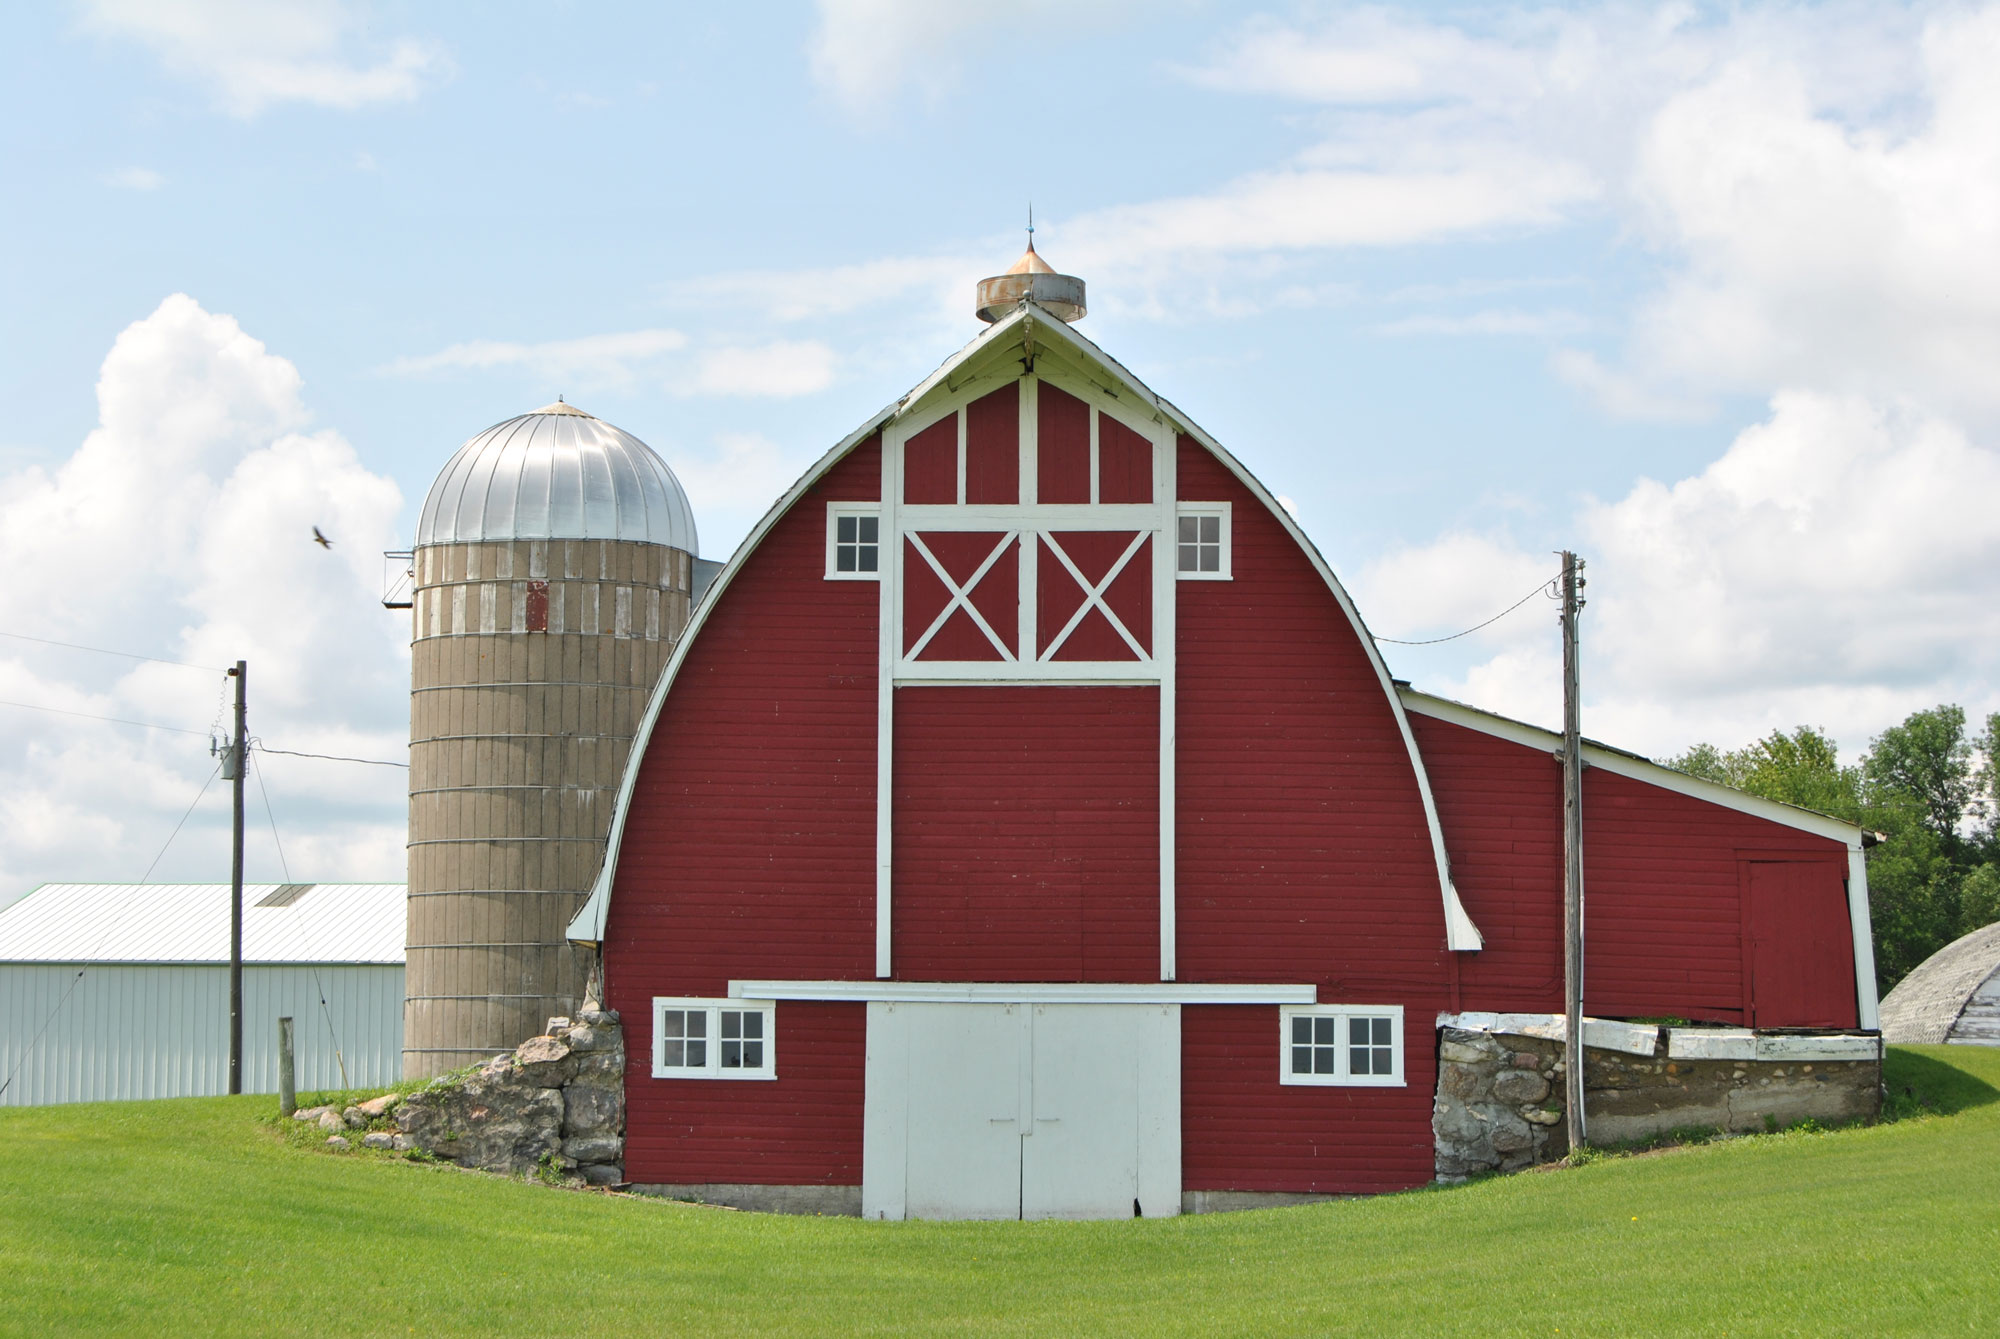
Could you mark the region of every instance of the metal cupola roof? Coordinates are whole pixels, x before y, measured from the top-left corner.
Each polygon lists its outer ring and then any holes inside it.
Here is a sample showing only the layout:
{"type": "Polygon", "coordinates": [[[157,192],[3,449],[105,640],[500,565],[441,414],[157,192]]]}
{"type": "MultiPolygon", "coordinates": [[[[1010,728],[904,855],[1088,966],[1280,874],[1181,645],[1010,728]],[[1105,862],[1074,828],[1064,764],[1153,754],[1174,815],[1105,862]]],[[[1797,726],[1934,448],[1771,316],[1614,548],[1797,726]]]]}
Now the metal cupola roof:
{"type": "Polygon", "coordinates": [[[665,462],[638,438],[575,407],[560,401],[489,427],[465,442],[441,471],[426,498],[417,529],[416,545],[555,539],[610,540],[659,544],[698,554],[695,519],[682,487],[665,462]]]}
{"type": "Polygon", "coordinates": [[[979,319],[990,324],[997,322],[1022,300],[1031,300],[1065,323],[1073,323],[1086,315],[1085,284],[1081,278],[1057,273],[1037,252],[1032,241],[1032,224],[1026,252],[1006,273],[980,280],[976,288],[975,312],[979,319]]]}

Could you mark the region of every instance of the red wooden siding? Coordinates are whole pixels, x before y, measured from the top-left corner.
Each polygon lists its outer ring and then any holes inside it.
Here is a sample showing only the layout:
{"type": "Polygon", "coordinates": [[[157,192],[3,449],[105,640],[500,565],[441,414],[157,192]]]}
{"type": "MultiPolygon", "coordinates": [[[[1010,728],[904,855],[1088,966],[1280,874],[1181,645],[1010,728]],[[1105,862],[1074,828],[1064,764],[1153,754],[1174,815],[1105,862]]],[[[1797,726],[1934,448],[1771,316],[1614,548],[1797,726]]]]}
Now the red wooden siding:
{"type": "MultiPolygon", "coordinates": [[[[1845,849],[1842,843],[1594,767],[1585,774],[1586,1011],[1604,1017],[1680,1017],[1746,1023],[1745,862],[1751,854],[1807,864],[1817,893],[1818,943],[1806,923],[1793,924],[1788,932],[1793,953],[1819,957],[1809,999],[1793,995],[1788,1011],[1835,1020],[1828,1026],[1855,1026],[1857,1011],[1844,889],[1845,849]],[[1823,928],[1837,911],[1837,936],[1823,928]]],[[[1486,939],[1482,952],[1464,955],[1461,982],[1466,1009],[1559,1011],[1562,999],[1560,768],[1549,752],[1413,713],[1411,719],[1427,764],[1461,898],[1486,939]]]]}
{"type": "Polygon", "coordinates": [[[895,706],[894,969],[898,980],[1147,981],[1158,977],[1158,692],[1153,687],[925,687],[898,689],[895,706]]]}
{"type": "Polygon", "coordinates": [[[871,979],[873,973],[877,584],[824,581],[826,502],[879,497],[880,447],[873,440],[857,448],[781,519],[717,600],[686,658],[656,725],[629,809],[605,943],[608,1002],[625,1016],[630,1053],[628,1177],[646,1183],[744,1182],[856,1184],[859,1179],[863,1009],[780,1005],[777,1082],[652,1079],[650,1073],[652,996],[723,996],[732,977],[871,979]],[[831,1049],[826,1065],[812,1060],[819,1042],[831,1049]]]}
{"type": "Polygon", "coordinates": [[[1037,496],[1040,503],[1086,503],[1090,501],[1090,407],[1085,402],[1043,381],[1038,387],[1037,496]]]}
{"type": "Polygon", "coordinates": [[[1233,581],[1178,583],[1177,824],[1179,978],[1185,981],[1313,981],[1325,1002],[1404,1005],[1408,1089],[1280,1086],[1276,1009],[1185,1009],[1183,1141],[1187,1189],[1379,1190],[1421,1184],[1431,1178],[1432,1017],[1450,1002],[1442,909],[1429,833],[1412,766],[1383,687],[1353,627],[1310,560],[1275,517],[1198,443],[1180,439],[1179,498],[1232,503],[1233,581]]]}
{"type": "Polygon", "coordinates": [[[1154,501],[1153,468],[1153,442],[1109,415],[1099,412],[1099,501],[1105,503],[1150,503],[1154,501]]]}
{"type": "MultiPolygon", "coordinates": [[[[911,437],[904,445],[904,502],[910,504],[955,504],[958,500],[958,420],[956,414],[948,414],[943,419],[911,437]]],[[[880,492],[879,479],[874,492],[880,492]]]]}
{"type": "Polygon", "coordinates": [[[777,1006],[776,1081],[653,1078],[649,1034],[644,1049],[637,1049],[636,1033],[650,1030],[650,1000],[624,1013],[631,1052],[627,1067],[628,1133],[624,1165],[627,1179],[643,1184],[860,1185],[861,1181],[865,1071],[866,1004],[785,1001],[777,1006]],[[643,1017],[644,1030],[632,1025],[643,1017]]]}
{"type": "Polygon", "coordinates": [[[1394,1191],[1431,1182],[1435,1158],[1430,1123],[1436,1081],[1435,1034],[1428,1015],[1406,1009],[1405,1088],[1281,1085],[1279,1013],[1275,1006],[1184,1006],[1182,1010],[1183,1126],[1183,1189],[1356,1193],[1394,1191]]]}
{"type": "Polygon", "coordinates": [[[966,499],[969,504],[1015,504],[1019,502],[1020,444],[1019,439],[1019,385],[1015,382],[972,402],[966,409],[967,462],[966,499]]]}

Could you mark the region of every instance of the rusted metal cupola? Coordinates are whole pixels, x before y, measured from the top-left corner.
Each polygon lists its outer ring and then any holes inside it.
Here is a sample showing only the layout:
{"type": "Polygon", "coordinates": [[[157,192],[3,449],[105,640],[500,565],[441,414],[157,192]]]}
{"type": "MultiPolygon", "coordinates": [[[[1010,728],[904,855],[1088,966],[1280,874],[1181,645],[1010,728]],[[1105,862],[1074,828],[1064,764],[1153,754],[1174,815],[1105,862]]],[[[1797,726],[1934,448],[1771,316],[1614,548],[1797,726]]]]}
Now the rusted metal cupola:
{"type": "Polygon", "coordinates": [[[1023,300],[1033,301],[1066,323],[1073,323],[1086,315],[1085,284],[1081,278],[1057,273],[1037,252],[1033,244],[1032,227],[1026,252],[1006,273],[980,280],[976,288],[976,313],[981,320],[990,323],[997,322],[1023,300]]]}
{"type": "Polygon", "coordinates": [[[560,401],[493,426],[467,441],[443,468],[424,503],[412,558],[413,649],[404,1073],[411,1078],[440,1073],[515,1046],[581,1002],[592,961],[566,941],[565,927],[596,875],[630,741],[651,691],[689,619],[698,546],[693,514],[678,480],[640,439],[560,401]]]}

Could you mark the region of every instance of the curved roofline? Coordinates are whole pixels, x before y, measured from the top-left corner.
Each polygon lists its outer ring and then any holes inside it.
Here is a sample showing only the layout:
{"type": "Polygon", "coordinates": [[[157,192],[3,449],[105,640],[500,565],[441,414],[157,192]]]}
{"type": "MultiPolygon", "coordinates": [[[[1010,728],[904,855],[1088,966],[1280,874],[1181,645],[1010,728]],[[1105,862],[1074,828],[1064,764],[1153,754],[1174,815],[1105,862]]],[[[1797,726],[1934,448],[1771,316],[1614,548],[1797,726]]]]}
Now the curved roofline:
{"type": "Polygon", "coordinates": [[[1238,459],[1192,420],[1054,314],[1025,298],[1015,310],[983,331],[905,395],[892,402],[823,456],[779,499],[738,547],[708,592],[661,675],[634,736],[619,789],[601,871],[566,932],[571,942],[601,946],[630,801],[657,719],[680,668],[726,588],[775,525],[841,459],[895,417],[920,403],[936,386],[949,385],[951,374],[987,347],[1021,329],[1024,340],[1051,337],[1068,345],[1125,384],[1141,401],[1214,454],[1281,524],[1312,562],[1363,643],[1411,761],[1429,831],[1442,899],[1448,949],[1466,951],[1481,949],[1484,940],[1463,907],[1451,878],[1441,825],[1427,772],[1400,696],[1372,634],[1321,553],[1277,499],[1238,459]]]}

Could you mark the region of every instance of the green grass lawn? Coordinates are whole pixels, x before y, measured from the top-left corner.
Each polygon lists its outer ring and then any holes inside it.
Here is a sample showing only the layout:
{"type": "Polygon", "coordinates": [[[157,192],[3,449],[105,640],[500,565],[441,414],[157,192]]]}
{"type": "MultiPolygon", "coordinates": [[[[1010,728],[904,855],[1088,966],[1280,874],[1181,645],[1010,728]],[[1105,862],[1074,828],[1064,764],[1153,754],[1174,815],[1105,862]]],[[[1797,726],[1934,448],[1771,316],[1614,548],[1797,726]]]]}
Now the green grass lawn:
{"type": "Polygon", "coordinates": [[[667,1334],[975,1333],[1633,1335],[1993,1335],[2000,1317],[2000,1050],[1934,1047],[1892,1052],[1889,1085],[1946,1113],[1862,1129],[1754,1137],[1437,1190],[1283,1210],[1111,1223],[898,1224],[766,1216],[528,1184],[286,1142],[264,1118],[272,1098],[206,1099],[0,1110],[0,1332],[11,1334],[667,1334]]]}

